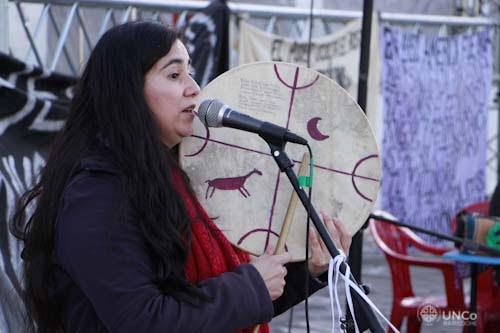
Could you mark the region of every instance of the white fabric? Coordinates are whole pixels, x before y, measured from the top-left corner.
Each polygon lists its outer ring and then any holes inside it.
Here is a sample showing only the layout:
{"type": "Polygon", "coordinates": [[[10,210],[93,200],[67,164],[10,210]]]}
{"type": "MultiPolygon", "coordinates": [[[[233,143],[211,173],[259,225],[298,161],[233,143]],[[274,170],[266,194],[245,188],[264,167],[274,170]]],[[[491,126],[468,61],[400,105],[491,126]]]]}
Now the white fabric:
{"type": "Polygon", "coordinates": [[[391,212],[399,219],[426,228],[449,234],[451,217],[465,205],[485,199],[485,186],[487,135],[487,121],[492,69],[492,31],[488,30],[452,36],[433,36],[414,31],[408,32],[389,26],[381,26],[381,55],[383,63],[384,135],[382,150],[383,172],[381,209],[391,212]]]}
{"type": "MultiPolygon", "coordinates": [[[[347,24],[335,33],[317,38],[313,38],[311,45],[310,67],[328,76],[348,91],[350,95],[356,98],[357,94],[359,66],[361,23],[359,19],[347,24]]],[[[239,53],[239,64],[261,61],[283,61],[307,66],[307,41],[299,41],[263,31],[242,20],[240,26],[239,53]]]]}

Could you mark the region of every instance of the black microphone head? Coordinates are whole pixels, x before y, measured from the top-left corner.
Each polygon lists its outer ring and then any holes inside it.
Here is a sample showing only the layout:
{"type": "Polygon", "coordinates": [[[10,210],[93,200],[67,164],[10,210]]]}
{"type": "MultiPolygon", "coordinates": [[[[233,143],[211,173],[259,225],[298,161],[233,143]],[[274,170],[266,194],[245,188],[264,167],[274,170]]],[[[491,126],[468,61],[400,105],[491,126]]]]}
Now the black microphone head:
{"type": "Polygon", "coordinates": [[[198,109],[198,113],[197,114],[202,123],[209,127],[220,127],[222,124],[222,117],[219,116],[221,110],[227,108],[227,105],[216,99],[209,100],[204,100],[200,105],[198,109]]]}

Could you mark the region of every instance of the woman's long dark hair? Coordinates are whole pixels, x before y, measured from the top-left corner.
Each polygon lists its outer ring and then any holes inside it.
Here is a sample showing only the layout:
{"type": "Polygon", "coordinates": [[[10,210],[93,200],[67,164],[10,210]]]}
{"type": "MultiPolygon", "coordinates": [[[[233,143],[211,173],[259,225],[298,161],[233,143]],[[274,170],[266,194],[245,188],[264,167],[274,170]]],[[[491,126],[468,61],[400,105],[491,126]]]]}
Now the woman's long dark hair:
{"type": "Polygon", "coordinates": [[[186,281],[183,270],[186,259],[190,234],[190,224],[184,204],[175,191],[169,171],[178,166],[175,158],[161,142],[160,132],[148,107],[143,94],[145,74],[157,60],[166,55],[179,36],[175,31],[159,24],[147,22],[136,22],[124,24],[111,29],[103,35],[93,50],[75,92],[69,116],[64,128],[53,143],[47,163],[37,184],[21,197],[13,222],[16,236],[25,241],[22,255],[24,262],[24,296],[28,320],[36,323],[37,332],[62,332],[61,308],[48,290],[51,283],[56,222],[60,198],[73,173],[78,167],[83,153],[98,139],[105,142],[119,168],[124,191],[134,212],[143,218],[137,220],[148,247],[149,254],[155,266],[157,284],[164,293],[193,295],[197,293],[186,281]],[[28,209],[35,204],[33,214],[28,214],[28,209]]]}

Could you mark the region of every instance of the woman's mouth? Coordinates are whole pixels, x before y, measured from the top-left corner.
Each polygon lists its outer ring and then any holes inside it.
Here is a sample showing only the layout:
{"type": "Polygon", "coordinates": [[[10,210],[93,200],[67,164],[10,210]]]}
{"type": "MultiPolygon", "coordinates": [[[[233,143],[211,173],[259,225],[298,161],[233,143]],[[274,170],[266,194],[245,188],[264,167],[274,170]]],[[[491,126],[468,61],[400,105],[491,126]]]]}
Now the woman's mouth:
{"type": "Polygon", "coordinates": [[[182,113],[189,113],[194,114],[195,105],[194,104],[188,107],[183,110],[182,109],[182,113]]]}

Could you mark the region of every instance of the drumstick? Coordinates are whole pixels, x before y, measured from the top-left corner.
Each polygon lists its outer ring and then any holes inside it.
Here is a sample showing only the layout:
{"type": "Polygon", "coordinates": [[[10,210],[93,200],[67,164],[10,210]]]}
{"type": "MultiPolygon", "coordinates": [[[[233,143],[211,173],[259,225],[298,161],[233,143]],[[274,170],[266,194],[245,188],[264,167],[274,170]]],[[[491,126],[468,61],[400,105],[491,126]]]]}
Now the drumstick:
{"type": "MultiPolygon", "coordinates": [[[[297,193],[293,190],[289,203],[283,224],[281,229],[280,234],[275,250],[275,254],[279,254],[283,252],[285,248],[286,241],[288,236],[295,212],[296,207],[298,199],[297,193]]],[[[308,169],[309,157],[308,153],[304,153],[298,174],[299,177],[306,176],[308,169]]]]}
{"type": "MultiPolygon", "coordinates": [[[[274,254],[279,254],[283,252],[285,248],[286,241],[288,236],[295,212],[296,207],[298,199],[297,193],[293,190],[289,203],[283,224],[281,229],[279,238],[274,254]]],[[[309,162],[309,157],[308,153],[304,153],[302,160],[301,165],[299,169],[298,176],[305,176],[307,173],[307,169],[309,162]]],[[[261,325],[256,325],[252,333],[258,333],[261,325]]]]}

